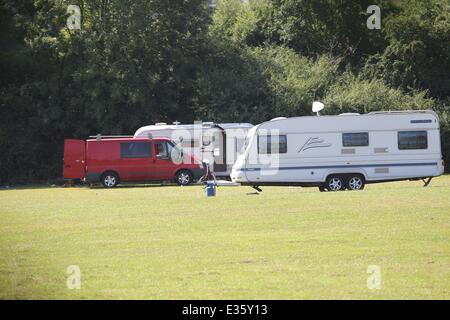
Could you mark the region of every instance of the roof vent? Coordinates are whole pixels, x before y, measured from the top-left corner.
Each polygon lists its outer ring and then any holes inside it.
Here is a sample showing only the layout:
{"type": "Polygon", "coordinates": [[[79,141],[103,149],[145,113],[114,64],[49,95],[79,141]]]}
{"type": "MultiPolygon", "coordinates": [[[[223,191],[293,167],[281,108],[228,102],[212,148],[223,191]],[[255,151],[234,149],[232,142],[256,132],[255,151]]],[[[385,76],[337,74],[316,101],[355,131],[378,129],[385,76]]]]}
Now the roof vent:
{"type": "Polygon", "coordinates": [[[343,114],[339,114],[339,116],[353,116],[360,115],[360,113],[341,113],[343,114]]]}
{"type": "Polygon", "coordinates": [[[167,125],[167,123],[163,122],[159,122],[154,124],[157,126],[160,126],[167,125]]]}

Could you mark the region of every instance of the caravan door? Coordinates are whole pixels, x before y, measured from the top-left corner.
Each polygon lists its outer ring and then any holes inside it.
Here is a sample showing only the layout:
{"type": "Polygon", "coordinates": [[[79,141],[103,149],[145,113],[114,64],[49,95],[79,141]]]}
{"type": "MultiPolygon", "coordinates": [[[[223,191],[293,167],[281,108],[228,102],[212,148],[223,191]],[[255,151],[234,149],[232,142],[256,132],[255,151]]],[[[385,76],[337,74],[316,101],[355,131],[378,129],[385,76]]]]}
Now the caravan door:
{"type": "Polygon", "coordinates": [[[223,172],[227,171],[226,160],[226,145],[225,134],[223,130],[217,130],[213,132],[212,147],[212,153],[214,160],[214,172],[223,172]]]}
{"type": "Polygon", "coordinates": [[[216,128],[211,128],[213,129],[204,130],[202,137],[202,160],[206,159],[212,164],[211,168],[215,173],[219,172],[223,172],[227,171],[226,162],[225,133],[222,129],[216,128]]]}
{"type": "Polygon", "coordinates": [[[67,139],[64,142],[64,156],[63,177],[66,179],[80,179],[84,178],[85,174],[85,162],[86,158],[85,149],[85,141],[81,140],[67,139]]]}

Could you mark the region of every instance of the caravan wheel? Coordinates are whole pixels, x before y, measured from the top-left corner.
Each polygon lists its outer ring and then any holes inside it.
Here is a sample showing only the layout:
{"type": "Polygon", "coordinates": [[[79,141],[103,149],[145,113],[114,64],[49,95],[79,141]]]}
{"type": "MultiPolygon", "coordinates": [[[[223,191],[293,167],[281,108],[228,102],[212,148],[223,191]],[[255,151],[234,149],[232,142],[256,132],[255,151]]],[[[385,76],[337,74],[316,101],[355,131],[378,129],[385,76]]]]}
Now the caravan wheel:
{"type": "Polygon", "coordinates": [[[342,177],[340,176],[329,176],[326,182],[326,186],[329,191],[340,191],[345,189],[344,185],[344,181],[342,177]]]}
{"type": "Polygon", "coordinates": [[[348,177],[347,184],[347,188],[350,190],[360,190],[364,189],[365,182],[363,177],[359,175],[351,175],[348,177]]]}

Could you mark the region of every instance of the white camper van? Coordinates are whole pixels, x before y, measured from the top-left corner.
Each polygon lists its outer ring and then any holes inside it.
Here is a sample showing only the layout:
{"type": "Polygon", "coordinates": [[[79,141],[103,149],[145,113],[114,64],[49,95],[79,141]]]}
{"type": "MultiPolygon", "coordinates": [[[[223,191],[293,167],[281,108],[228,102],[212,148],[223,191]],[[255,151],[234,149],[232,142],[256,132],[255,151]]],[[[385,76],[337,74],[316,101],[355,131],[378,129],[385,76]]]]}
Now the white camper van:
{"type": "Polygon", "coordinates": [[[208,160],[211,168],[217,177],[229,177],[233,165],[238,157],[244,149],[244,142],[249,130],[254,126],[249,123],[222,123],[218,124],[211,122],[200,122],[193,124],[181,124],[175,121],[174,124],[159,123],[142,127],[137,130],[134,136],[137,137],[147,136],[150,134],[154,137],[166,137],[171,139],[183,147],[187,152],[196,156],[201,161],[208,160]]]}
{"type": "Polygon", "coordinates": [[[363,189],[366,183],[411,179],[423,179],[427,186],[432,177],[442,175],[444,171],[444,163],[442,159],[438,115],[431,110],[417,111],[372,112],[367,114],[343,114],[336,116],[311,116],[288,118],[278,118],[253,127],[247,136],[245,152],[238,158],[232,169],[231,177],[233,181],[252,186],[259,190],[259,186],[268,185],[284,185],[317,186],[323,191],[354,190],[363,189]]]}

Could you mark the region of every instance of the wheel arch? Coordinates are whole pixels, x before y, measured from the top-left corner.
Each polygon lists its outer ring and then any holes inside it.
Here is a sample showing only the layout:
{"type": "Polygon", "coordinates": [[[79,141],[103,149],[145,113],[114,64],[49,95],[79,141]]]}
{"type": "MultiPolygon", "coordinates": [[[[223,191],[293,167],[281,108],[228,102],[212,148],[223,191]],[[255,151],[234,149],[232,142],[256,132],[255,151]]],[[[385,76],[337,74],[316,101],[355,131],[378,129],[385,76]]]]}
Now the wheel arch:
{"type": "Polygon", "coordinates": [[[337,175],[348,176],[353,174],[357,174],[361,175],[364,179],[366,181],[368,180],[368,176],[365,170],[361,168],[352,168],[351,170],[343,168],[344,169],[337,169],[327,170],[324,175],[323,178],[323,182],[326,182],[329,177],[333,175],[337,175]]]}
{"type": "Polygon", "coordinates": [[[100,178],[100,179],[104,179],[102,178],[108,173],[112,173],[116,175],[120,183],[120,175],[116,170],[112,169],[107,169],[109,170],[105,170],[101,173],[100,178]]]}
{"type": "Polygon", "coordinates": [[[189,171],[193,177],[193,173],[192,169],[188,168],[181,167],[183,168],[179,168],[175,171],[174,175],[174,179],[178,174],[179,172],[184,171],[189,171]]]}

